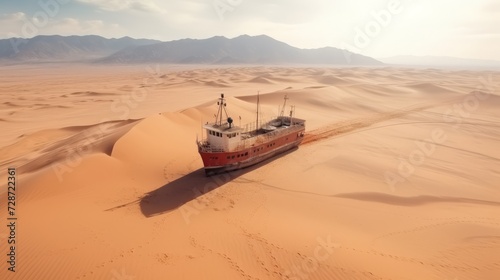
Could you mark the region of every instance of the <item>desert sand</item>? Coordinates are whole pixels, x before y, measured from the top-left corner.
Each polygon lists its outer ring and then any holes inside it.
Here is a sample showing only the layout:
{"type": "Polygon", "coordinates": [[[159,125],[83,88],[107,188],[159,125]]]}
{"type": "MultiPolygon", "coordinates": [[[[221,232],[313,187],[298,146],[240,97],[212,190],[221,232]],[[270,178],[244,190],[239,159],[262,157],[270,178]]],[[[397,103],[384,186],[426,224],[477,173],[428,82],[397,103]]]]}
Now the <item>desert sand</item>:
{"type": "Polygon", "coordinates": [[[7,167],[15,167],[17,171],[17,255],[16,272],[7,271],[7,228],[2,226],[0,232],[0,279],[283,279],[498,279],[500,272],[500,119],[499,72],[400,68],[363,68],[207,66],[144,65],[114,66],[55,64],[2,66],[0,80],[1,174],[0,221],[7,224],[7,167]],[[296,116],[307,120],[306,138],[299,148],[251,168],[205,178],[195,142],[201,135],[201,124],[213,120],[218,95],[226,93],[229,114],[243,123],[254,121],[256,93],[260,92],[263,115],[276,115],[285,93],[290,97],[289,104],[296,106],[296,116]]]}

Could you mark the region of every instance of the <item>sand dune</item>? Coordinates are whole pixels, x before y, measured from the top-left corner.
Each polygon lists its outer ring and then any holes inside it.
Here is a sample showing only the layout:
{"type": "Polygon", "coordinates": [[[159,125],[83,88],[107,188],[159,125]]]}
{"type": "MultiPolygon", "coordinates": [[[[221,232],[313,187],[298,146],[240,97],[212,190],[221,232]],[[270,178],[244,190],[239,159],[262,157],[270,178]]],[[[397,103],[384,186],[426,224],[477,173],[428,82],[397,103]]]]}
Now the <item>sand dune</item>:
{"type": "Polygon", "coordinates": [[[57,162],[66,160],[76,154],[78,158],[81,152],[82,156],[90,153],[101,152],[109,154],[116,141],[130,128],[134,121],[125,121],[121,122],[112,122],[89,126],[68,127],[64,128],[40,131],[29,135],[25,135],[21,136],[19,141],[12,145],[0,149],[3,153],[6,160],[0,165],[4,168],[11,166],[16,166],[19,172],[28,173],[40,170],[47,166],[57,162]],[[30,150],[30,154],[25,152],[30,150]]]}
{"type": "Polygon", "coordinates": [[[272,84],[273,82],[267,78],[265,77],[260,76],[253,78],[248,81],[248,82],[252,83],[267,84],[272,84]]]}
{"type": "Polygon", "coordinates": [[[15,107],[19,107],[21,106],[11,102],[4,102],[1,104],[3,104],[7,106],[15,107]]]}
{"type": "MultiPolygon", "coordinates": [[[[18,174],[17,202],[19,206],[18,253],[19,264],[15,274],[0,270],[0,279],[187,279],[496,279],[500,273],[500,152],[497,148],[500,137],[500,98],[496,82],[500,77],[498,72],[448,71],[433,69],[274,67],[232,67],[222,68],[164,65],[153,73],[144,66],[110,67],[44,65],[40,68],[4,67],[0,76],[0,122],[6,137],[1,139],[2,168],[16,166],[18,174]],[[227,110],[238,125],[255,121],[256,95],[260,90],[262,119],[278,114],[285,94],[290,98],[287,105],[295,105],[297,117],[308,119],[304,143],[297,149],[250,168],[206,178],[195,144],[203,123],[214,120],[216,98],[223,92],[227,95],[227,110]],[[31,76],[38,85],[26,83],[25,75],[31,76]]],[[[6,201],[6,185],[2,185],[0,201],[6,201]]],[[[0,252],[6,252],[6,242],[1,241],[0,252]]],[[[6,220],[6,211],[0,211],[0,219],[6,220]]]]}
{"type": "Polygon", "coordinates": [[[223,82],[211,81],[203,83],[208,86],[217,87],[230,87],[223,82]]]}
{"type": "Polygon", "coordinates": [[[74,92],[69,95],[84,96],[97,96],[116,95],[113,93],[103,93],[88,91],[84,92],[74,92]]]}
{"type": "Polygon", "coordinates": [[[448,197],[426,196],[424,195],[412,197],[403,197],[380,193],[347,193],[345,194],[338,194],[334,196],[338,197],[358,200],[365,201],[383,203],[387,204],[405,206],[409,207],[416,206],[433,203],[457,203],[474,204],[496,206],[500,206],[500,202],[494,201],[481,200],[464,198],[456,197],[448,197]]]}
{"type": "Polygon", "coordinates": [[[320,76],[318,79],[318,82],[322,84],[331,85],[341,85],[345,84],[345,81],[343,79],[336,77],[332,75],[328,75],[324,76],[320,76]]]}

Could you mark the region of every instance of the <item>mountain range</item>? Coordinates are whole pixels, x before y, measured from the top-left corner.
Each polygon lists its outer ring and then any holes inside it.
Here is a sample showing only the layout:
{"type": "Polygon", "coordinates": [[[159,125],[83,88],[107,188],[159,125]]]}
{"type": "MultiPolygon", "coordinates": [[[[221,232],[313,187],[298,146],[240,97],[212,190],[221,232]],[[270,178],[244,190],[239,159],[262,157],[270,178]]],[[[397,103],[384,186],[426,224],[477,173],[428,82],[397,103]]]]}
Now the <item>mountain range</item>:
{"type": "Polygon", "coordinates": [[[204,39],[184,39],[166,42],[146,39],[135,39],[128,37],[116,39],[109,39],[94,35],[78,36],[41,35],[28,39],[18,38],[4,39],[0,40],[0,61],[12,63],[54,62],[71,61],[101,63],[163,63],[192,64],[314,64],[337,65],[382,65],[383,63],[373,58],[332,47],[327,47],[315,49],[302,49],[294,47],[265,35],[253,36],[244,35],[230,39],[220,36],[204,39]]]}
{"type": "Polygon", "coordinates": [[[86,61],[98,59],[112,54],[123,49],[158,43],[160,41],[144,39],[134,39],[129,37],[125,37],[117,39],[107,39],[96,35],[80,36],[66,36],[53,35],[49,36],[37,36],[30,39],[18,38],[4,39],[0,40],[0,59],[5,61],[20,62],[37,62],[70,61],[86,61]]]}

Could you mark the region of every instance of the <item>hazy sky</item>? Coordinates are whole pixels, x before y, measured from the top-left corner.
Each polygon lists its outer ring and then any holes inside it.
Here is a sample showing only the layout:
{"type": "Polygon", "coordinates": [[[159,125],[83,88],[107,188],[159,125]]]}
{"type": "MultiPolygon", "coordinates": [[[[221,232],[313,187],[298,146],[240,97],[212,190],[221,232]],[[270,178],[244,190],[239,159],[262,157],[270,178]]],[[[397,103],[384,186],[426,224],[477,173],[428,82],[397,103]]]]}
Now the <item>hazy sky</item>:
{"type": "Polygon", "coordinates": [[[164,40],[172,40],[184,38],[205,38],[220,35],[230,38],[243,34],[256,35],[265,34],[294,46],[304,48],[315,48],[329,46],[344,48],[377,58],[398,55],[439,55],[500,60],[500,0],[457,1],[447,0],[261,0],[65,0],[0,0],[0,38],[17,37],[31,37],[44,34],[74,35],[95,34],[107,37],[130,36],[136,38],[150,38],[164,40]]]}

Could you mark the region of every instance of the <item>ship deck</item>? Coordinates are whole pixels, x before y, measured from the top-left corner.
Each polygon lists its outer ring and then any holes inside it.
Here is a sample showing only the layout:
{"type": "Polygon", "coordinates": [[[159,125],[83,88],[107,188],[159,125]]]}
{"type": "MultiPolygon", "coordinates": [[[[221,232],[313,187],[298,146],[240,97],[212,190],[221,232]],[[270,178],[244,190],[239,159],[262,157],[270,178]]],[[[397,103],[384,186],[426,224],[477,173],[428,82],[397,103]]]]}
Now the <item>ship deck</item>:
{"type": "MultiPolygon", "coordinates": [[[[264,122],[266,124],[255,130],[256,124],[248,124],[245,129],[234,126],[230,128],[222,126],[218,129],[223,130],[231,129],[241,131],[241,142],[234,151],[243,150],[253,146],[268,142],[287,134],[297,131],[303,130],[305,126],[305,120],[296,118],[284,117],[278,117],[270,121],[264,122]]],[[[205,140],[198,143],[199,148],[204,152],[213,153],[228,152],[220,147],[212,145],[205,140]]]]}

